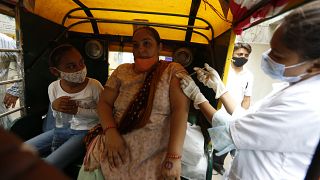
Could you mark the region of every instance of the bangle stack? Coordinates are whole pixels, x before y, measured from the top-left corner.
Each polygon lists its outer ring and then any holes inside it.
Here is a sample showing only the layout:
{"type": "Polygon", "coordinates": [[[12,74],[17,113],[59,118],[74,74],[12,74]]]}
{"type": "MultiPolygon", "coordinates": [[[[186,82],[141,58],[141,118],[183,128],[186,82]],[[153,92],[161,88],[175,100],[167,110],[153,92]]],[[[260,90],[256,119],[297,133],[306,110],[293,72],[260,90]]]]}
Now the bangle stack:
{"type": "Polygon", "coordinates": [[[111,126],[105,126],[107,127],[103,130],[103,134],[105,134],[107,130],[113,128],[117,128],[117,126],[113,125],[109,125],[111,126]]]}
{"type": "Polygon", "coordinates": [[[167,153],[166,158],[169,159],[181,159],[182,156],[180,155],[167,153]]]}

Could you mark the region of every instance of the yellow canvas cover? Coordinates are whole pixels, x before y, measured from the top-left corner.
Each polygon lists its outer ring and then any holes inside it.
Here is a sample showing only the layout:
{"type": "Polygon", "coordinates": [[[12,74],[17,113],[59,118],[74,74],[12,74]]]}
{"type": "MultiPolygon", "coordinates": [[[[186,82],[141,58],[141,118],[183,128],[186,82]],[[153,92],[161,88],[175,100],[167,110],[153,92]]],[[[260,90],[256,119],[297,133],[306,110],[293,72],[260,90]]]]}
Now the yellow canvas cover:
{"type": "MultiPolygon", "coordinates": [[[[192,0],[141,0],[137,1],[129,0],[81,0],[81,3],[87,7],[92,8],[102,8],[128,10],[166,13],[179,14],[189,16],[192,0]]],[[[141,20],[146,20],[150,23],[180,25],[187,26],[188,24],[189,18],[173,16],[166,16],[146,14],[138,14],[126,12],[114,12],[98,10],[90,10],[94,18],[102,19],[128,21],[141,20]]],[[[71,10],[75,8],[79,8],[78,4],[71,0],[28,0],[32,5],[30,11],[49,20],[62,25],[64,16],[71,10]]],[[[209,22],[212,27],[214,27],[214,37],[218,36],[224,32],[231,28],[232,16],[230,12],[225,15],[228,17],[223,17],[230,22],[227,22],[219,17],[216,12],[220,13],[219,16],[224,16],[219,0],[210,0],[210,2],[206,3],[201,2],[196,16],[202,18],[209,22]]],[[[132,36],[133,26],[130,24],[104,23],[98,23],[99,34],[121,35],[128,36],[132,36]]],[[[162,38],[162,39],[184,41],[186,32],[181,30],[170,29],[159,27],[155,27],[159,32],[162,38]]],[[[70,30],[72,31],[90,33],[94,32],[90,23],[85,23],[74,26],[70,30]]],[[[192,34],[191,42],[202,43],[208,44],[208,41],[203,37],[195,33],[192,34]]],[[[209,25],[199,20],[195,20],[194,26],[204,28],[208,28],[209,25]]],[[[212,34],[210,30],[200,29],[194,29],[206,35],[211,41],[212,37],[212,34]]],[[[72,13],[71,16],[83,17],[87,17],[84,11],[80,10],[72,13]]],[[[64,26],[67,27],[73,23],[80,21],[81,19],[68,19],[65,22],[64,26]]]]}
{"type": "Polygon", "coordinates": [[[188,0],[141,0],[137,1],[129,0],[24,0],[24,7],[33,13],[61,25],[67,27],[71,31],[87,33],[95,33],[112,35],[131,36],[133,31],[133,27],[132,22],[148,21],[149,25],[156,24],[163,27],[152,26],[158,30],[162,39],[181,41],[186,41],[186,31],[188,24],[192,24],[193,32],[191,33],[190,42],[208,44],[209,41],[227,31],[232,27],[236,27],[243,22],[251,24],[251,20],[250,13],[253,14],[262,9],[262,15],[264,12],[263,7],[269,8],[270,12],[268,16],[273,16],[287,10],[304,2],[304,0],[288,0],[266,1],[260,0],[256,1],[246,0],[200,0],[196,1],[188,0]],[[238,6],[239,10],[230,10],[232,4],[238,6]],[[161,15],[156,13],[164,13],[175,14],[175,16],[161,15]],[[194,23],[190,23],[193,17],[201,19],[195,19],[194,23]],[[175,27],[175,29],[167,29],[166,26],[175,27]],[[129,11],[141,11],[142,13],[127,12],[129,11]],[[249,14],[240,14],[245,10],[249,14]],[[84,23],[76,24],[81,21],[87,21],[84,23]],[[148,14],[144,12],[151,12],[154,14],[148,14]],[[90,20],[87,18],[95,18],[95,20],[90,20]],[[97,10],[91,8],[102,8],[97,10]],[[186,17],[180,17],[176,15],[180,15],[186,17]],[[96,28],[92,23],[96,23],[96,28]],[[274,7],[282,7],[280,8],[272,8],[274,7]],[[109,9],[107,11],[101,9],[109,9]],[[202,33],[205,37],[200,35],[202,33]]]}

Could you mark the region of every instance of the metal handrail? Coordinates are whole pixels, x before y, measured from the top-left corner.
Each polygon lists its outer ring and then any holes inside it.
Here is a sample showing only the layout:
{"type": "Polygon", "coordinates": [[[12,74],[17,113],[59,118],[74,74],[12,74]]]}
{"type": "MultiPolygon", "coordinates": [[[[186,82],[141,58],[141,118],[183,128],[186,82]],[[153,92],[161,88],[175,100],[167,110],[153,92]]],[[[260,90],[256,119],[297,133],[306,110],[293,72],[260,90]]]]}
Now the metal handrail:
{"type": "MultiPolygon", "coordinates": [[[[22,8],[19,7],[23,7],[23,1],[20,0],[18,6],[16,6],[16,11],[15,9],[16,14],[16,18],[15,23],[16,21],[16,45],[17,49],[24,49],[22,48],[23,44],[23,40],[22,36],[23,36],[21,28],[21,24],[20,11],[22,8]]],[[[20,69],[22,77],[21,86],[18,86],[22,89],[24,95],[24,93],[25,89],[25,85],[24,66],[23,55],[23,51],[20,51],[17,58],[20,63],[20,65],[21,69],[20,69]]],[[[26,112],[25,98],[23,94],[19,97],[20,101],[20,105],[21,107],[15,110],[13,110],[13,112],[9,112],[7,113],[12,113],[19,110],[21,110],[21,116],[23,116],[27,113],[26,112]]]]}
{"type": "Polygon", "coordinates": [[[22,106],[21,107],[14,109],[10,111],[8,111],[4,113],[0,114],[0,118],[1,118],[8,115],[21,110],[25,110],[23,109],[26,107],[22,106]]]}
{"type": "MultiPolygon", "coordinates": [[[[185,31],[188,29],[184,28],[183,28],[171,26],[161,24],[153,23],[148,23],[139,21],[135,22],[127,21],[121,21],[115,20],[117,21],[109,20],[97,20],[97,22],[106,23],[110,23],[127,24],[135,24],[140,25],[140,24],[152,26],[161,27],[172,29],[182,30],[185,31]]],[[[90,23],[92,22],[88,19],[80,21],[79,21],[72,24],[67,27],[67,31],[68,30],[75,26],[79,24],[86,23],[90,23]]],[[[210,40],[207,36],[202,33],[197,31],[192,31],[195,33],[200,35],[205,38],[208,42],[210,45],[210,40]]]]}
{"type": "Polygon", "coordinates": [[[119,22],[117,23],[125,22],[129,22],[125,24],[131,24],[130,22],[137,24],[144,25],[146,23],[150,24],[151,25],[155,24],[168,26],[177,27],[189,28],[200,29],[209,30],[209,26],[193,26],[189,25],[173,24],[160,23],[148,22],[141,21],[127,20],[118,20],[103,18],[84,17],[82,16],[74,16],[70,15],[69,18],[72,19],[81,19],[98,20],[113,21],[114,23],[119,22]]]}
{"type": "MultiPolygon", "coordinates": [[[[125,10],[121,9],[120,9],[102,8],[87,8],[88,10],[101,11],[119,12],[123,12],[139,14],[146,14],[157,15],[168,16],[172,16],[188,18],[193,18],[202,21],[206,24],[208,25],[210,32],[211,30],[212,41],[214,38],[214,31],[212,25],[206,20],[200,17],[197,17],[186,15],[171,13],[151,12],[145,11],[125,10]]],[[[67,12],[62,21],[62,23],[63,27],[68,17],[69,19],[70,15],[70,14],[76,11],[81,11],[84,9],[82,8],[74,8],[67,12]]]]}
{"type": "Polygon", "coordinates": [[[10,80],[0,81],[0,85],[11,84],[9,83],[19,82],[23,81],[23,78],[18,78],[20,79],[16,79],[10,80]]]}
{"type": "Polygon", "coordinates": [[[22,49],[10,49],[0,48],[0,52],[22,52],[22,49]]]}

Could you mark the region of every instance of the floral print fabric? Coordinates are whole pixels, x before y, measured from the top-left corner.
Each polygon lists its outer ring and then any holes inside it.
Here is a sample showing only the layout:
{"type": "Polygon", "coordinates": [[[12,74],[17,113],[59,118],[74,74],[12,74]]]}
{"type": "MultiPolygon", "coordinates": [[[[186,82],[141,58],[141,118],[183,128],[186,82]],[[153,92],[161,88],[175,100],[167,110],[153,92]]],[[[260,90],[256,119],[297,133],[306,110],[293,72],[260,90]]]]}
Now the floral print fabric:
{"type": "MultiPolygon", "coordinates": [[[[100,166],[105,179],[157,179],[160,177],[161,169],[161,164],[166,155],[166,151],[169,139],[170,119],[170,94],[169,90],[172,77],[178,72],[185,71],[181,65],[176,63],[170,63],[168,67],[165,69],[159,82],[155,94],[152,111],[150,117],[150,121],[143,128],[137,129],[127,134],[123,135],[125,141],[130,152],[130,161],[126,164],[121,166],[117,169],[110,170],[108,160],[100,160],[104,147],[102,143],[104,143],[104,137],[101,136],[102,140],[96,141],[97,148],[93,150],[93,157],[101,162],[95,165],[100,166]]],[[[114,117],[116,122],[118,123],[129,105],[142,85],[146,76],[146,73],[136,74],[133,69],[134,64],[123,64],[116,69],[108,80],[105,86],[120,92],[114,104],[114,117]]],[[[91,158],[90,163],[93,162],[91,158]]]]}

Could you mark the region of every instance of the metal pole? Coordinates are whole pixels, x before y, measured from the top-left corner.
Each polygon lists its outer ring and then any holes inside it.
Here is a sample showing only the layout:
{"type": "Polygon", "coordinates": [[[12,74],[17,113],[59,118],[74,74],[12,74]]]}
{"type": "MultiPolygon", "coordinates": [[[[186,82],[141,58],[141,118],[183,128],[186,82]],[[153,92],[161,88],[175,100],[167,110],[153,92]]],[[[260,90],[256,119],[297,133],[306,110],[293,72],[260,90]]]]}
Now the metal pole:
{"type": "Polygon", "coordinates": [[[0,118],[1,118],[8,115],[21,110],[22,112],[25,108],[26,107],[22,106],[21,107],[14,109],[10,111],[5,112],[5,113],[0,114],[0,118]]]}
{"type": "MultiPolygon", "coordinates": [[[[127,24],[139,24],[137,23],[150,26],[161,27],[173,29],[185,31],[188,30],[185,28],[176,27],[170,26],[157,24],[153,24],[142,22],[137,22],[139,23],[133,22],[126,22],[128,21],[124,22],[115,22],[108,20],[97,20],[97,22],[106,23],[110,23],[127,24]]],[[[90,23],[90,20],[85,19],[87,20],[82,20],[74,23],[68,26],[67,28],[68,30],[77,25],[84,23],[90,23]]],[[[192,32],[200,35],[205,38],[208,42],[209,43],[210,43],[210,39],[205,35],[203,33],[196,31],[194,31],[192,32]]]]}
{"type": "Polygon", "coordinates": [[[68,19],[87,19],[91,20],[94,19],[99,21],[99,20],[112,22],[117,23],[115,22],[124,23],[132,23],[144,25],[146,23],[150,25],[161,25],[166,26],[190,28],[199,29],[209,30],[209,26],[194,26],[190,25],[172,24],[160,23],[150,22],[146,22],[126,20],[119,20],[103,18],[85,17],[79,16],[75,16],[69,15],[68,19]]]}
{"type": "MultiPolygon", "coordinates": [[[[20,71],[18,71],[18,75],[22,78],[22,86],[19,86],[19,88],[23,88],[21,90],[22,94],[20,94],[20,106],[24,108],[21,108],[21,116],[22,116],[26,115],[25,100],[25,83],[24,70],[23,51],[20,51],[18,54],[18,58],[17,62],[19,66],[20,63],[20,71]]],[[[22,38],[22,33],[20,23],[21,18],[20,15],[20,7],[23,7],[23,1],[21,0],[19,0],[17,3],[15,11],[16,12],[15,16],[16,28],[16,45],[17,49],[21,49],[22,50],[23,43],[22,38]]]]}
{"type": "Polygon", "coordinates": [[[22,52],[22,49],[8,49],[0,48],[0,52],[22,52]]]}
{"type": "Polygon", "coordinates": [[[18,78],[20,79],[16,79],[3,81],[0,82],[0,85],[10,84],[11,83],[24,81],[23,80],[22,78],[18,78]]]}

